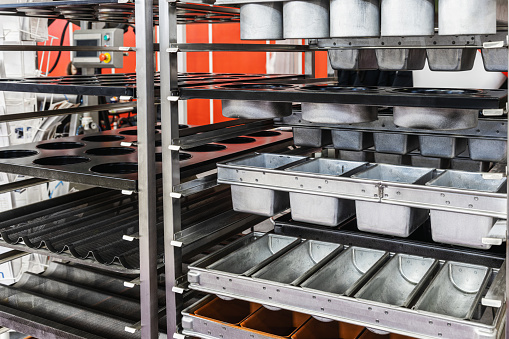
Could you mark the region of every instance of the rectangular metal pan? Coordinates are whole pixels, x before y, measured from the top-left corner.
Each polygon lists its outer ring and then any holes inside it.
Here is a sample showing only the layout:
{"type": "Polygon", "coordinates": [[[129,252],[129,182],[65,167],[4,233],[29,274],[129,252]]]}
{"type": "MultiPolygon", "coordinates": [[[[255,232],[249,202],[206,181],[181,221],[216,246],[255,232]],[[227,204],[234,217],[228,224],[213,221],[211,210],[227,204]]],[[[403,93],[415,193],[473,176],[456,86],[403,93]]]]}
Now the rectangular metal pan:
{"type": "Polygon", "coordinates": [[[426,136],[422,135],[424,136],[419,136],[419,140],[420,148],[421,155],[428,157],[447,158],[453,158],[466,150],[467,146],[467,139],[461,138],[438,137],[436,136],[426,136]]]}
{"type": "MultiPolygon", "coordinates": [[[[492,245],[482,244],[482,238],[487,236],[497,219],[492,217],[436,210],[432,209],[430,213],[431,217],[431,227],[433,240],[437,242],[477,248],[484,249],[489,249],[492,245]]],[[[477,173],[448,170],[426,184],[426,185],[431,186],[445,187],[484,192],[490,192],[497,193],[506,191],[506,178],[496,179],[487,178],[481,173],[477,173]]]]}
{"type": "Polygon", "coordinates": [[[317,129],[311,128],[293,128],[294,142],[296,146],[307,147],[323,147],[328,145],[332,143],[331,133],[330,130],[317,129]]]}
{"type": "Polygon", "coordinates": [[[470,138],[469,141],[470,158],[473,160],[481,161],[502,162],[506,162],[507,158],[507,140],[487,140],[474,138],[470,138]]]}
{"type": "Polygon", "coordinates": [[[325,263],[342,250],[342,245],[311,240],[307,240],[298,246],[290,250],[275,260],[252,275],[253,278],[262,279],[286,284],[297,285],[307,278],[325,263]]]}
{"type": "MultiPolygon", "coordinates": [[[[272,216],[290,208],[289,196],[287,192],[265,189],[233,185],[231,186],[233,207],[236,212],[243,212],[266,216],[272,216]]],[[[275,169],[305,158],[298,156],[290,156],[265,153],[267,154],[257,154],[231,163],[239,166],[243,166],[270,169],[275,169]]]]}
{"type": "Polygon", "coordinates": [[[486,267],[454,262],[446,262],[430,285],[419,299],[414,309],[470,320],[473,316],[479,304],[483,293],[486,288],[491,271],[492,270],[486,267]]]}
{"type": "Polygon", "coordinates": [[[254,236],[249,239],[247,239],[250,243],[225,256],[206,267],[208,269],[229,273],[249,275],[258,270],[282,254],[286,251],[300,243],[300,239],[296,238],[277,235],[269,233],[261,237],[254,236]]]}
{"type": "MultiPolygon", "coordinates": [[[[407,237],[428,218],[428,210],[413,208],[405,206],[393,205],[382,203],[377,203],[362,201],[357,201],[356,205],[357,221],[359,230],[403,237],[407,237]]],[[[354,178],[359,178],[377,180],[384,182],[395,182],[413,184],[423,184],[433,178],[435,170],[427,168],[419,168],[379,164],[352,176],[354,178]]]]}
{"type": "Polygon", "coordinates": [[[332,322],[323,322],[313,318],[309,320],[290,337],[293,339],[356,339],[362,332],[364,328],[361,326],[340,322],[330,321],[332,322]]]}
{"type": "Polygon", "coordinates": [[[368,148],[374,146],[373,134],[368,132],[364,132],[343,130],[332,130],[332,141],[335,149],[344,150],[357,151],[361,151],[368,148]]]}
{"type": "Polygon", "coordinates": [[[305,323],[310,319],[309,315],[286,310],[272,311],[266,308],[262,307],[251,316],[239,325],[253,334],[262,334],[267,335],[271,338],[289,338],[305,323]]]}
{"type": "Polygon", "coordinates": [[[341,295],[350,295],[358,290],[360,286],[376,272],[389,258],[389,252],[357,247],[351,247],[338,255],[299,286],[305,289],[316,290],[341,295]]]}
{"type": "MultiPolygon", "coordinates": [[[[334,227],[338,225],[355,214],[355,202],[352,200],[342,199],[294,192],[290,192],[290,203],[292,216],[293,220],[334,227]]],[[[286,171],[336,176],[346,176],[354,173],[366,168],[367,163],[357,162],[351,162],[334,159],[318,158],[309,162],[288,168],[286,171]]]]}
{"type": "Polygon", "coordinates": [[[433,259],[402,254],[397,254],[376,274],[355,294],[355,298],[379,302],[395,306],[405,307],[409,307],[415,298],[427,285],[432,278],[439,266],[439,262],[433,259]]]}
{"type": "Polygon", "coordinates": [[[374,145],[377,152],[385,153],[402,154],[406,154],[418,148],[419,146],[419,140],[417,136],[413,135],[402,134],[388,133],[374,133],[374,145]]]}

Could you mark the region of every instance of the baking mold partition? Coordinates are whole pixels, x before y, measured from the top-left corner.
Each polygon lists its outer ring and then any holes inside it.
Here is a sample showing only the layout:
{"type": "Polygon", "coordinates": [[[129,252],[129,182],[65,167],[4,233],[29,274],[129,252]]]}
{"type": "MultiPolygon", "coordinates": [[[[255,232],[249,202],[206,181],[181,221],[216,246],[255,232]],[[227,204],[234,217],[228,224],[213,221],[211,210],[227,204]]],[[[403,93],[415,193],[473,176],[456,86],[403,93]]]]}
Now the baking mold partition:
{"type": "MultiPolygon", "coordinates": [[[[505,307],[495,308],[481,306],[481,299],[488,289],[498,286],[492,283],[501,268],[439,260],[432,258],[344,245],[273,234],[251,233],[222,249],[190,265],[188,275],[191,289],[214,294],[225,300],[238,299],[265,305],[254,312],[268,313],[274,310],[280,309],[302,312],[322,321],[343,321],[379,330],[425,338],[498,338],[504,319],[505,307]],[[248,262],[244,252],[246,248],[265,247],[267,242],[276,240],[294,245],[280,246],[278,252],[258,263],[248,262]],[[242,271],[233,272],[223,265],[216,265],[224,259],[244,264],[242,271]],[[308,266],[302,264],[301,258],[315,258],[308,266]],[[279,271],[273,269],[280,268],[283,262],[287,268],[279,271]]],[[[192,320],[183,327],[190,329],[201,324],[192,320]]],[[[256,321],[239,322],[241,327],[249,327],[246,323],[261,323],[256,321]]],[[[292,333],[288,330],[282,337],[291,337],[292,333]]],[[[270,324],[270,317],[264,318],[270,324]]]]}
{"type": "MultiPolygon", "coordinates": [[[[136,143],[136,127],[132,127],[110,131],[44,141],[34,143],[6,147],[0,149],[0,172],[20,174],[39,178],[54,179],[114,189],[136,191],[137,187],[138,170],[137,165],[138,157],[136,143]]],[[[281,131],[275,136],[259,136],[249,137],[254,141],[246,144],[224,143],[213,143],[195,147],[182,151],[180,156],[181,172],[183,176],[195,175],[199,168],[209,167],[222,159],[271,146],[283,145],[291,141],[292,133],[281,131]]],[[[161,176],[161,145],[156,146],[157,174],[161,176]]]]}

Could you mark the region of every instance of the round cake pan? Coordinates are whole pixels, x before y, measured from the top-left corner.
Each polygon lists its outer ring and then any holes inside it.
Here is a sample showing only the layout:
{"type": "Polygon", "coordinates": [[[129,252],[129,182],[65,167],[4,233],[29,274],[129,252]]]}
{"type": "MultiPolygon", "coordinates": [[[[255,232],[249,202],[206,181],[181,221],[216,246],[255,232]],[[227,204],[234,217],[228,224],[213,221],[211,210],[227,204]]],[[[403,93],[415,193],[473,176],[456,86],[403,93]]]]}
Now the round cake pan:
{"type": "Polygon", "coordinates": [[[240,20],[241,40],[276,40],[283,39],[283,2],[275,2],[273,3],[249,3],[240,6],[240,20]]]}
{"type": "Polygon", "coordinates": [[[356,50],[334,49],[330,49],[328,53],[331,65],[332,68],[336,70],[374,70],[378,69],[378,65],[375,50],[369,49],[356,50]]]}
{"type": "Polygon", "coordinates": [[[292,111],[292,102],[273,102],[255,101],[233,100],[222,100],[222,112],[223,116],[230,118],[257,119],[266,119],[283,117],[291,115],[292,111]]]}
{"type": "Polygon", "coordinates": [[[405,70],[423,70],[426,60],[426,49],[377,49],[376,54],[378,65],[380,70],[394,71],[405,70]]]}
{"type": "Polygon", "coordinates": [[[302,103],[302,117],[303,119],[311,122],[333,124],[351,124],[369,122],[377,120],[378,111],[377,107],[357,105],[352,105],[332,103],[302,103]]]}
{"type": "Polygon", "coordinates": [[[475,128],[478,123],[478,117],[479,111],[470,109],[438,108],[410,107],[394,107],[393,112],[394,123],[398,126],[408,128],[438,130],[457,130],[475,128]]]}
{"type": "Polygon", "coordinates": [[[464,0],[460,1],[456,0],[440,0],[438,5],[439,31],[439,35],[459,35],[482,34],[496,34],[497,0],[464,0]]]}
{"type": "Polygon", "coordinates": [[[431,71],[465,71],[473,69],[475,58],[477,53],[477,49],[427,49],[428,64],[431,71]]]}
{"type": "Polygon", "coordinates": [[[380,0],[330,0],[330,33],[331,37],[376,37],[380,36],[380,0]]]}
{"type": "Polygon", "coordinates": [[[434,34],[435,0],[382,0],[381,5],[381,36],[398,36],[402,37],[411,36],[429,36],[434,34]]]}
{"type": "Polygon", "coordinates": [[[305,1],[299,0],[284,2],[283,11],[284,37],[286,39],[326,38],[330,36],[329,15],[329,0],[309,0],[305,1]]]}

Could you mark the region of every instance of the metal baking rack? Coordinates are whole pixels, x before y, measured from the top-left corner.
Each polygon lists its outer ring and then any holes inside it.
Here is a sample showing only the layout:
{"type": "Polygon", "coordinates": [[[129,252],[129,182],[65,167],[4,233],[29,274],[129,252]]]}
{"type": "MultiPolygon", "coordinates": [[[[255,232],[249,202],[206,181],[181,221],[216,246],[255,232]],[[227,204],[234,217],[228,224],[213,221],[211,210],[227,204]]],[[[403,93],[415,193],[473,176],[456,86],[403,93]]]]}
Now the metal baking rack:
{"type": "Polygon", "coordinates": [[[375,106],[435,107],[439,108],[480,109],[495,109],[504,108],[507,101],[507,90],[461,90],[424,88],[344,87],[337,86],[334,82],[317,83],[315,79],[312,85],[287,84],[283,81],[277,84],[251,83],[211,85],[187,87],[181,89],[181,99],[188,99],[204,98],[221,99],[235,98],[235,100],[249,100],[275,102],[303,102],[326,103],[353,104],[375,106]]]}

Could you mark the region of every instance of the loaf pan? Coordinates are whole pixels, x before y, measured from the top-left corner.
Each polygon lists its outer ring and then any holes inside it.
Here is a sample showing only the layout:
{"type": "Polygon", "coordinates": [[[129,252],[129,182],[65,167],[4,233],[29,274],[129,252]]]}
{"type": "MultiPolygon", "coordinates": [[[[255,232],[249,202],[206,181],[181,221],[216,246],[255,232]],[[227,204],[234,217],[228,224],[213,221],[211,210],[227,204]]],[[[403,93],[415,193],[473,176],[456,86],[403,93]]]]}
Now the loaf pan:
{"type": "Polygon", "coordinates": [[[491,140],[471,138],[469,141],[470,159],[480,161],[501,162],[505,163],[507,160],[507,140],[491,140]]]}
{"type": "Polygon", "coordinates": [[[412,302],[421,290],[423,290],[432,278],[434,273],[439,268],[439,262],[433,259],[401,254],[396,254],[375,276],[368,281],[355,296],[355,298],[379,302],[395,306],[408,307],[412,302]]]}
{"type": "Polygon", "coordinates": [[[420,149],[421,155],[430,157],[447,158],[453,158],[466,150],[467,146],[468,139],[460,138],[429,136],[424,135],[419,137],[420,149]]]}
{"type": "Polygon", "coordinates": [[[305,128],[298,128],[294,127],[293,130],[294,143],[296,146],[307,147],[323,147],[328,145],[332,143],[331,132],[330,130],[321,129],[305,128]]]}
{"type": "Polygon", "coordinates": [[[374,137],[375,151],[383,153],[406,154],[418,148],[419,146],[418,137],[414,135],[410,135],[393,133],[374,133],[374,137]]]}
{"type": "Polygon", "coordinates": [[[249,331],[253,331],[253,338],[258,333],[269,336],[272,338],[290,338],[304,323],[310,319],[310,316],[305,314],[284,310],[272,311],[266,308],[261,308],[239,325],[249,331]]]}
{"type": "Polygon", "coordinates": [[[332,130],[332,141],[335,149],[344,150],[357,151],[361,151],[368,148],[374,146],[373,133],[368,132],[364,132],[345,130],[332,130]]]}

